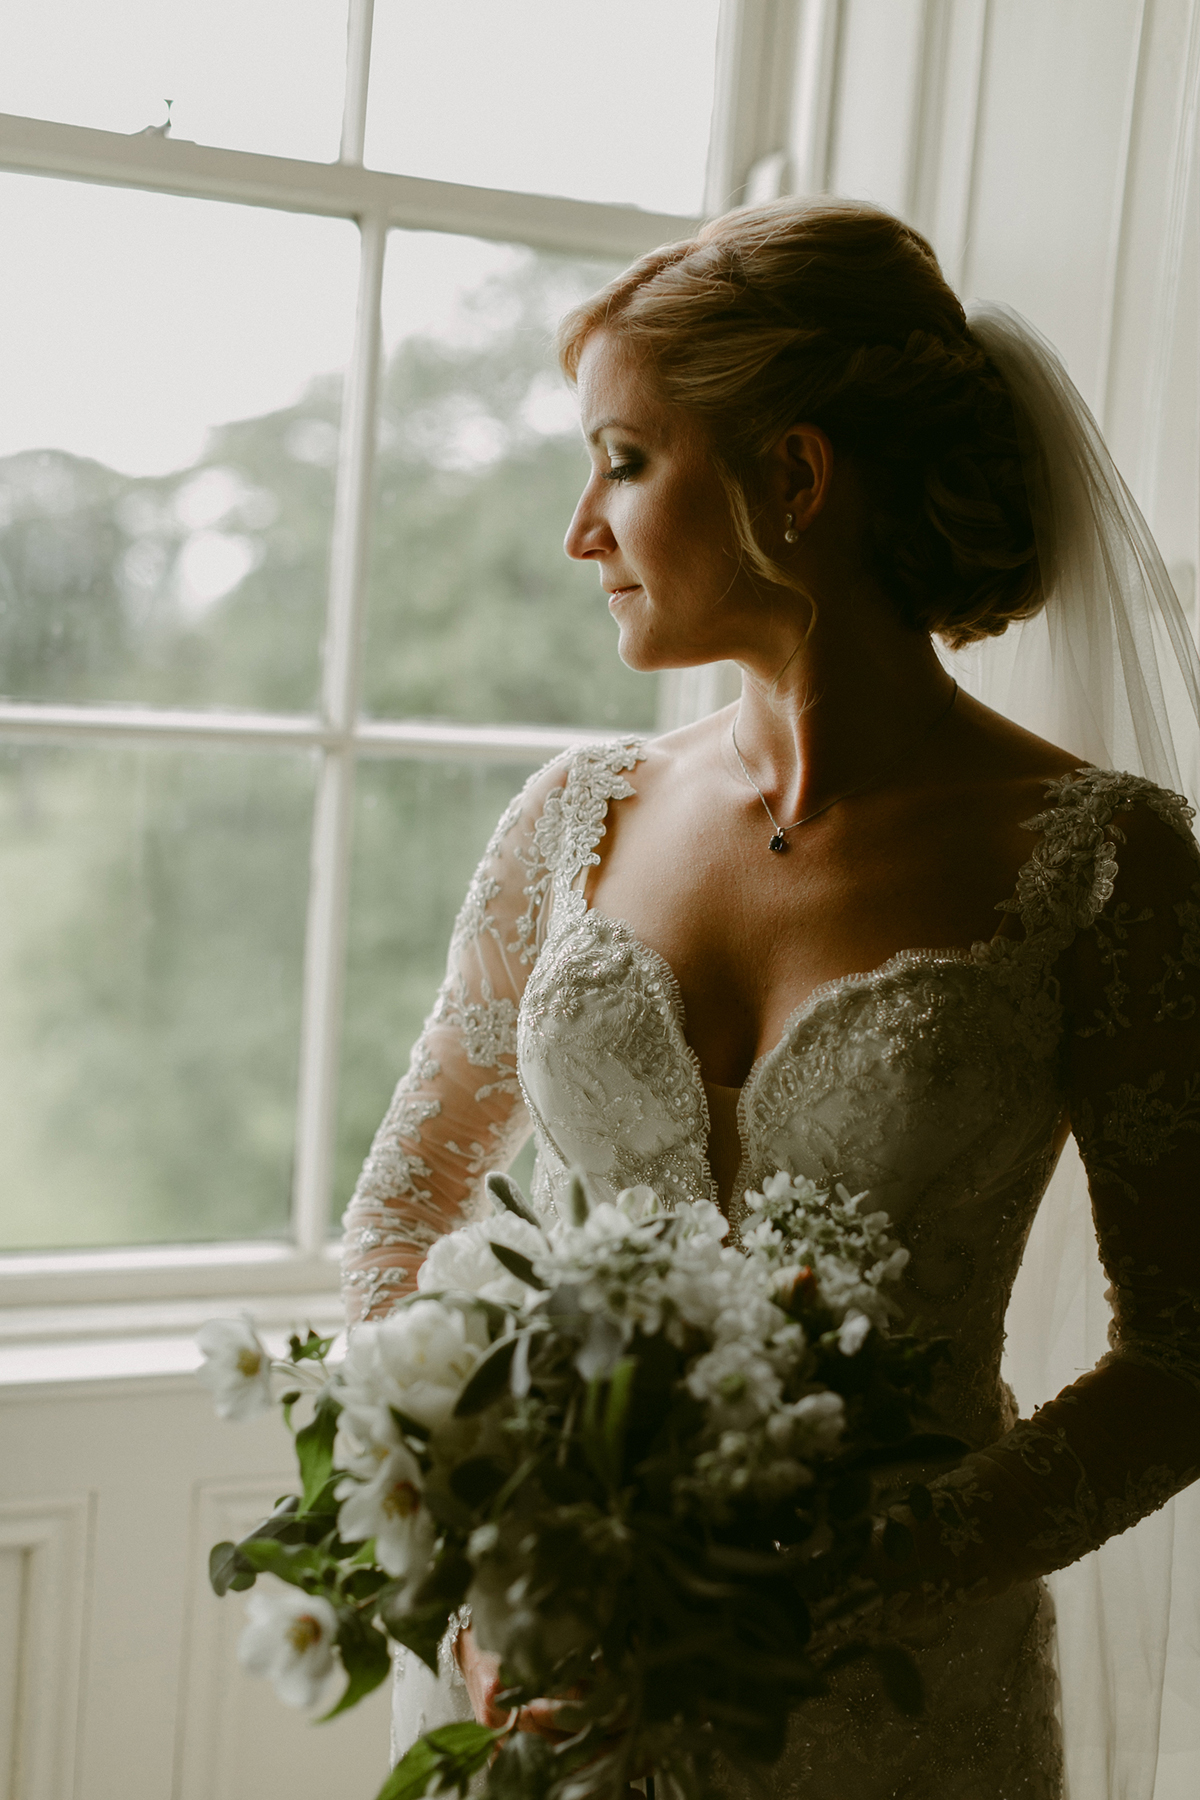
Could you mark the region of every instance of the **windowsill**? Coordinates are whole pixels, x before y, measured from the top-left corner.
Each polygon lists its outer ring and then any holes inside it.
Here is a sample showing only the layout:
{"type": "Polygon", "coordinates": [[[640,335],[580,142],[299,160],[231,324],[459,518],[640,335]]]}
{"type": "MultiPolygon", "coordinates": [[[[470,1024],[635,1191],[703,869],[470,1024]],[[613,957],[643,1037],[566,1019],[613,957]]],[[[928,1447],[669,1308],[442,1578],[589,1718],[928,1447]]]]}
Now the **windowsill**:
{"type": "Polygon", "coordinates": [[[273,1350],[282,1351],[289,1331],[309,1325],[328,1333],[342,1325],[337,1246],[332,1243],[322,1255],[303,1255],[290,1245],[259,1242],[17,1254],[0,1256],[0,1386],[10,1398],[19,1390],[43,1393],[62,1384],[94,1392],[109,1382],[165,1380],[189,1384],[200,1361],[194,1335],[209,1317],[250,1314],[273,1350]]]}
{"type": "Polygon", "coordinates": [[[199,1299],[256,1294],[275,1295],[337,1291],[339,1246],[332,1242],[318,1254],[304,1254],[288,1243],[262,1241],[99,1250],[31,1252],[0,1255],[0,1309],[119,1303],[134,1301],[199,1299]]]}
{"type": "Polygon", "coordinates": [[[18,1388],[37,1394],[65,1385],[90,1394],[109,1384],[167,1380],[190,1386],[202,1359],[195,1340],[198,1330],[210,1317],[249,1315],[273,1354],[283,1355],[290,1332],[311,1326],[327,1334],[339,1331],[344,1320],[337,1290],[327,1286],[316,1291],[250,1292],[234,1296],[213,1294],[170,1300],[145,1299],[106,1304],[95,1303],[9,1306],[0,1311],[0,1391],[11,1397],[18,1388]]]}

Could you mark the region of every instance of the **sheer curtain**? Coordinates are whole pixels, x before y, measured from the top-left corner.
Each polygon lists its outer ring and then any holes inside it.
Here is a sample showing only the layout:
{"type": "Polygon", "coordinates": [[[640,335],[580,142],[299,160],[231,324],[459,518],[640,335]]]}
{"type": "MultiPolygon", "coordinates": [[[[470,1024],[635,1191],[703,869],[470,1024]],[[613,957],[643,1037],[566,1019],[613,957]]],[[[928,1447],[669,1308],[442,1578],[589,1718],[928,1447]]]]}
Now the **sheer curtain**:
{"type": "MultiPolygon", "coordinates": [[[[946,659],[966,689],[1009,717],[1100,766],[1132,770],[1198,802],[1200,781],[1200,658],[1153,538],[1108,453],[1099,430],[1051,347],[1011,309],[984,304],[969,309],[972,328],[1000,367],[1014,395],[1035,504],[1038,547],[1049,596],[1045,611],[996,639],[946,659]]],[[[1193,1800],[1200,1771],[1200,1487],[1199,1483],[1132,1530],[1049,1580],[1057,1610],[1069,1800],[1193,1800]]],[[[1069,1144],[1035,1225],[1008,1313],[1006,1371],[1025,1415],[1070,1383],[1104,1353],[1109,1319],[1084,1173],[1073,1144],[1069,1144]]]]}

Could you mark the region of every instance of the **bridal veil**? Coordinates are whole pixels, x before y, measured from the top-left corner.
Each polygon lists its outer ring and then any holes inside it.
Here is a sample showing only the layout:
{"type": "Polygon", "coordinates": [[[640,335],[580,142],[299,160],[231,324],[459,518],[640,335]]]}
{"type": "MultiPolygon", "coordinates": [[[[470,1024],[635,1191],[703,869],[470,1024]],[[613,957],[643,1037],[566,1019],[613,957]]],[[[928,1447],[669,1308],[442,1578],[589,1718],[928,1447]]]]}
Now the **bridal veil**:
{"type": "MultiPolygon", "coordinates": [[[[1101,767],[1127,770],[1200,800],[1200,665],[1196,645],[1151,533],[1114,464],[1094,419],[1053,349],[1020,314],[1003,305],[979,304],[967,309],[971,329],[1003,375],[1012,393],[1029,481],[1047,605],[1038,615],[946,659],[966,690],[1020,724],[1101,767]]],[[[1200,1494],[1195,1487],[1082,1561],[1049,1578],[1056,1610],[1069,1800],[1191,1800],[1200,1763],[1200,1494]]],[[[1086,1178],[1070,1143],[1036,1221],[1009,1310],[1006,1372],[1025,1416],[1104,1354],[1109,1315],[1095,1243],[1086,1178]]]]}

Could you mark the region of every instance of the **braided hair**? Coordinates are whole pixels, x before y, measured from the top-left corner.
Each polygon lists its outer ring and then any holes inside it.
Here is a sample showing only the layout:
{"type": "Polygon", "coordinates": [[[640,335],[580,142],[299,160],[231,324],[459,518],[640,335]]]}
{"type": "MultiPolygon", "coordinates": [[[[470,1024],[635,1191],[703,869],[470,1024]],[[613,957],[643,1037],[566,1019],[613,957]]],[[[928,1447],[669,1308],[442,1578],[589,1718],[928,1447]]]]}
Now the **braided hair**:
{"type": "Polygon", "coordinates": [[[764,579],[788,579],[760,544],[755,528],[755,475],[767,451],[796,423],[817,424],[858,469],[867,501],[869,565],[907,623],[959,648],[1038,611],[1044,599],[1013,408],[1005,383],[972,333],[926,239],[884,210],[856,201],[787,199],[730,213],[706,225],[695,238],[646,255],[563,321],[558,340],[562,367],[574,379],[585,340],[598,328],[614,330],[646,354],[666,398],[700,415],[707,423],[743,554],[764,579]]]}

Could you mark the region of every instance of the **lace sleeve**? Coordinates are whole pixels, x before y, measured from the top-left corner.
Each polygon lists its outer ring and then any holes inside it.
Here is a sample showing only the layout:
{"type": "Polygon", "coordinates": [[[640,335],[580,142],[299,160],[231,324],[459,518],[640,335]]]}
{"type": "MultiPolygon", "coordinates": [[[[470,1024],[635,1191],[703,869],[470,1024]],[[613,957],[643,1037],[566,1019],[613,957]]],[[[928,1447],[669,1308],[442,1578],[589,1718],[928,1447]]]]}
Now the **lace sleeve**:
{"type": "Polygon", "coordinates": [[[1200,953],[1200,860],[1184,802],[1148,786],[1109,823],[1118,863],[1100,910],[1063,955],[1057,971],[1066,1014],[1065,1080],[1072,1125],[1087,1170],[1100,1253],[1110,1284],[1110,1351],[1096,1367],[1011,1431],[932,1484],[935,1514],[916,1528],[921,1576],[938,1590],[987,1599],[1018,1581],[1063,1567],[1139,1520],[1200,1474],[1200,953]]]}
{"type": "Polygon", "coordinates": [[[368,1155],[344,1219],[343,1284],[349,1322],[386,1312],[412,1283],[431,1242],[467,1217],[482,1175],[509,1162],[530,1131],[516,1072],[516,1022],[521,995],[545,934],[553,883],[538,828],[545,800],[563,783],[566,765],[561,759],[536,775],[502,816],[472,880],[452,933],[446,977],[368,1155]]]}

